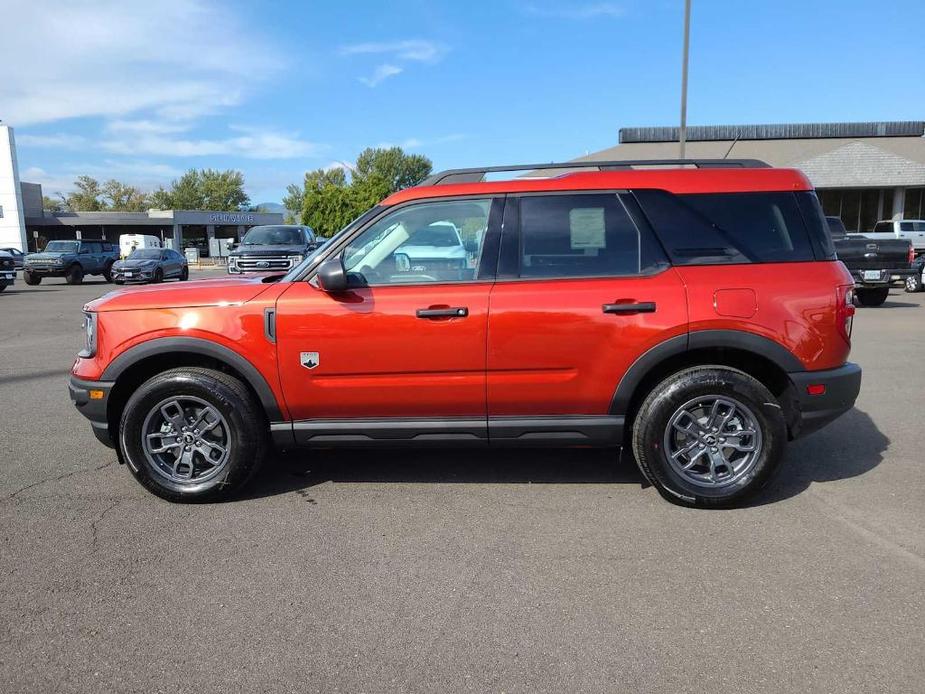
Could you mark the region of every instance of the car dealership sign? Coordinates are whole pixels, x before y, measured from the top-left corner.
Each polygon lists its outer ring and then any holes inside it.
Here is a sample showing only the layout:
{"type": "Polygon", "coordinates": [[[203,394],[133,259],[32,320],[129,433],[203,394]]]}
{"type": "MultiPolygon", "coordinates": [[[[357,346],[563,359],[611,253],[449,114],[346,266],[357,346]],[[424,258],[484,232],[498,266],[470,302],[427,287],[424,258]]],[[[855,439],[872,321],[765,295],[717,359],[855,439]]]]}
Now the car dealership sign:
{"type": "Polygon", "coordinates": [[[243,224],[252,223],[256,220],[254,214],[244,213],[211,213],[209,216],[209,223],[228,224],[243,224]]]}

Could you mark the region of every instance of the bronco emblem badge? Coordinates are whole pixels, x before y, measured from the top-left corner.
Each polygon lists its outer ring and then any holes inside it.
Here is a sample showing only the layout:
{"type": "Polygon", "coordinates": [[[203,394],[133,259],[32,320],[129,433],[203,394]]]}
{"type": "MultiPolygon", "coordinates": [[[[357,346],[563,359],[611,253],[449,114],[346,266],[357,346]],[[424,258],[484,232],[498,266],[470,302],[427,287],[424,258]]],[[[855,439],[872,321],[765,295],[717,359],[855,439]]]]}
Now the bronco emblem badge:
{"type": "Polygon", "coordinates": [[[319,352],[300,352],[300,361],[302,366],[308,369],[315,369],[319,364],[319,352]]]}

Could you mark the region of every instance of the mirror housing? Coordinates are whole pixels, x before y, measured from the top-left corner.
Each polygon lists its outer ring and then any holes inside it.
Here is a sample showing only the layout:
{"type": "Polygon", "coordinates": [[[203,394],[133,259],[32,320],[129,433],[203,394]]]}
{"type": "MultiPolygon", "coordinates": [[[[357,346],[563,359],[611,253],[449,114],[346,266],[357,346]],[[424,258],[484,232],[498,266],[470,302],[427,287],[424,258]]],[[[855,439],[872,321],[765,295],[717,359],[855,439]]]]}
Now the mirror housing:
{"type": "Polygon", "coordinates": [[[341,257],[334,257],[326,260],[319,265],[316,275],[320,288],[326,292],[333,293],[345,291],[348,287],[347,275],[341,257]]]}
{"type": "Polygon", "coordinates": [[[411,264],[410,257],[405,253],[396,253],[393,254],[396,272],[403,273],[411,271],[411,264]]]}

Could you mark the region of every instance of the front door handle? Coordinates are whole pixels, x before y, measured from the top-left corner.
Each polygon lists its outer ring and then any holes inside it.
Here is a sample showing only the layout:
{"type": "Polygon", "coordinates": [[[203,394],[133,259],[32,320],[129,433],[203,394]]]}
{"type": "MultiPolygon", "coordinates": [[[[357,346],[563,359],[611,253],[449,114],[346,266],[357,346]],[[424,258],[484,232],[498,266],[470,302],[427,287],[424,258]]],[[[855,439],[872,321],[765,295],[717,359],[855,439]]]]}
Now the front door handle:
{"type": "Polygon", "coordinates": [[[467,307],[447,307],[445,308],[433,308],[419,309],[415,312],[417,317],[426,319],[439,318],[460,318],[467,317],[469,312],[467,307]]]}
{"type": "Polygon", "coordinates": [[[656,310],[656,302],[635,302],[633,303],[614,303],[602,305],[602,312],[609,314],[625,314],[648,313],[654,313],[656,310]]]}

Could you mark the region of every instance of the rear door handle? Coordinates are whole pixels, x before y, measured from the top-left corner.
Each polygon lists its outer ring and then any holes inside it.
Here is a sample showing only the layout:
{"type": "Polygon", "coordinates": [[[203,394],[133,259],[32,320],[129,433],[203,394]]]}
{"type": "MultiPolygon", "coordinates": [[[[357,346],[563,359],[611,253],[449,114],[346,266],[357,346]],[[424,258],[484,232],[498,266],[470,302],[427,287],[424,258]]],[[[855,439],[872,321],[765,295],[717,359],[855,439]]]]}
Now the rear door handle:
{"type": "Polygon", "coordinates": [[[469,312],[467,307],[448,307],[446,308],[435,308],[419,309],[415,312],[417,317],[426,319],[439,318],[449,318],[456,317],[458,318],[467,317],[469,312]]]}
{"type": "Polygon", "coordinates": [[[636,303],[620,303],[602,304],[602,313],[613,314],[655,313],[656,309],[656,302],[638,302],[636,303]]]}

